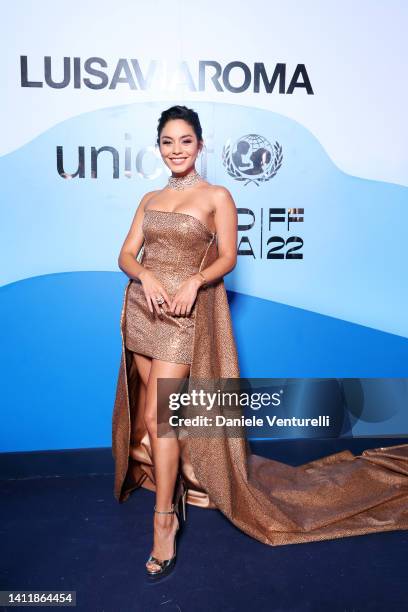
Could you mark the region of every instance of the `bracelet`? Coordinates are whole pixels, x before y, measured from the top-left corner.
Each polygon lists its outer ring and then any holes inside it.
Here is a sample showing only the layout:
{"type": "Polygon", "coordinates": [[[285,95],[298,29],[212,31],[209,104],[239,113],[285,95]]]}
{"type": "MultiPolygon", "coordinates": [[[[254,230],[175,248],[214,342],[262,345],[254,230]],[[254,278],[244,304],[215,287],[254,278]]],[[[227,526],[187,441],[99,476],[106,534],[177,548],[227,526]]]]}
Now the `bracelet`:
{"type": "Polygon", "coordinates": [[[207,280],[204,276],[200,270],[198,273],[200,275],[204,282],[204,284],[207,283],[207,280]]]}

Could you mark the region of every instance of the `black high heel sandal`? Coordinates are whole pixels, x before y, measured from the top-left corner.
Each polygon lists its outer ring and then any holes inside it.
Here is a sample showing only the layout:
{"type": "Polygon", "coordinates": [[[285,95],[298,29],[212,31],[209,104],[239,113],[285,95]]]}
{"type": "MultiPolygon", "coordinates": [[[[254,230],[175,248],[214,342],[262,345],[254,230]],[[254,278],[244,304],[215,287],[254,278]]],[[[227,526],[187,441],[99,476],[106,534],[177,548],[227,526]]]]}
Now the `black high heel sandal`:
{"type": "Polygon", "coordinates": [[[179,475],[173,503],[170,511],[156,511],[156,504],[154,507],[154,512],[161,514],[176,514],[178,521],[178,526],[174,536],[174,554],[170,559],[162,560],[150,555],[147,562],[152,562],[160,567],[160,569],[148,569],[146,566],[146,571],[149,579],[157,580],[164,576],[169,574],[174,568],[177,554],[176,549],[177,539],[181,532],[183,526],[186,520],[186,502],[187,490],[184,484],[183,478],[179,475]],[[182,516],[184,520],[180,520],[182,516]]]}

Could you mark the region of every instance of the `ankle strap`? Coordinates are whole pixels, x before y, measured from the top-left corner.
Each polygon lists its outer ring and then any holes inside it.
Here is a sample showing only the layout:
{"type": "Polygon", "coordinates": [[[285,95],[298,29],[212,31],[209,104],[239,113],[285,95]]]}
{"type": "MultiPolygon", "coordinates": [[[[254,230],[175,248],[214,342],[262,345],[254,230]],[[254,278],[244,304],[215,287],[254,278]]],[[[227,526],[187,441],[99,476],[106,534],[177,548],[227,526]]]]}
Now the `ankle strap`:
{"type": "Polygon", "coordinates": [[[172,514],[175,512],[174,508],[174,504],[171,505],[172,509],[173,510],[167,511],[160,511],[156,510],[156,505],[154,505],[154,512],[161,514],[172,514]]]}

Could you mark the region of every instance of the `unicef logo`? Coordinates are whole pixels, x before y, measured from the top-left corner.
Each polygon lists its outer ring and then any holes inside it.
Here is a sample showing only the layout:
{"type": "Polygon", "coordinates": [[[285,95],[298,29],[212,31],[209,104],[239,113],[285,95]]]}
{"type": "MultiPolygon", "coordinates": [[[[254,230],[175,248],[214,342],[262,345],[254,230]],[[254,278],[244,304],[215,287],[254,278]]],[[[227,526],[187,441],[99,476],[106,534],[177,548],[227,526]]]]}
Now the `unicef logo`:
{"type": "Polygon", "coordinates": [[[269,180],[274,177],[281,166],[283,157],[282,150],[282,146],[277,142],[272,146],[268,140],[257,134],[249,134],[239,138],[232,146],[229,140],[223,149],[222,156],[223,163],[229,175],[238,181],[245,181],[245,185],[252,182],[258,185],[269,180]]]}

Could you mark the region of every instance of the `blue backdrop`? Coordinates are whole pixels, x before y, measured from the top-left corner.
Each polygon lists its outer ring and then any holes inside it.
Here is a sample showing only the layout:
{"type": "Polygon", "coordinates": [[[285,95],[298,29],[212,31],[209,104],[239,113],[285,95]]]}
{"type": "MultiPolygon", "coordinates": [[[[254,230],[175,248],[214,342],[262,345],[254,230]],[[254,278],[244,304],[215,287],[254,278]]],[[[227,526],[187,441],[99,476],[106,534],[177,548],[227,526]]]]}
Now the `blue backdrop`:
{"type": "MultiPolygon", "coordinates": [[[[205,148],[196,169],[211,182],[227,186],[234,198],[239,214],[239,264],[226,278],[242,377],[298,378],[291,399],[292,413],[331,412],[337,423],[325,435],[340,436],[403,435],[408,433],[408,285],[406,281],[405,230],[408,218],[404,131],[395,134],[392,149],[386,145],[387,133],[377,118],[386,116],[390,124],[404,120],[383,92],[377,96],[375,85],[359,79],[340,96],[330,70],[344,70],[348,58],[324,59],[318,32],[306,55],[306,36],[282,20],[280,34],[270,43],[255,42],[263,68],[256,67],[245,45],[235,47],[236,57],[229,57],[222,38],[216,39],[214,66],[204,65],[205,46],[200,37],[177,50],[173,63],[167,62],[165,42],[157,42],[160,59],[139,41],[136,50],[121,45],[129,24],[123,24],[108,43],[69,21],[61,28],[61,51],[46,57],[39,42],[46,3],[32,17],[37,37],[28,32],[24,48],[8,33],[7,95],[2,102],[5,137],[0,161],[1,205],[1,248],[2,420],[0,451],[11,451],[110,446],[111,419],[120,355],[120,311],[127,278],[117,267],[118,254],[142,194],[166,185],[168,173],[154,145],[158,118],[163,109],[180,102],[197,110],[203,125],[205,148]],[[274,52],[288,40],[300,58],[286,61],[286,78],[279,64],[270,63],[264,45],[274,52]],[[95,52],[80,53],[75,44],[90,35],[103,57],[89,59],[95,52]],[[262,70],[277,81],[270,92],[261,77],[259,92],[254,83],[262,70]],[[219,86],[210,78],[220,70],[219,86]]],[[[367,66],[357,26],[349,41],[357,66],[367,66]]],[[[145,25],[159,41],[155,14],[146,6],[145,25]]],[[[245,17],[241,15],[231,41],[245,30],[245,17]]],[[[263,8],[275,18],[280,5],[271,2],[263,8]]],[[[9,8],[17,24],[22,7],[9,8]]],[[[402,35],[396,23],[392,46],[402,35]]],[[[374,63],[382,50],[371,49],[374,63]]],[[[194,8],[206,20],[207,9],[194,8]]],[[[369,19],[382,18],[374,10],[369,19]]],[[[129,1],[130,17],[135,9],[129,1]]]]}

